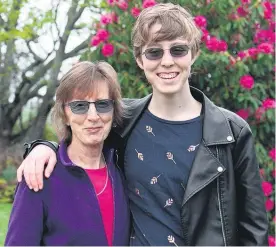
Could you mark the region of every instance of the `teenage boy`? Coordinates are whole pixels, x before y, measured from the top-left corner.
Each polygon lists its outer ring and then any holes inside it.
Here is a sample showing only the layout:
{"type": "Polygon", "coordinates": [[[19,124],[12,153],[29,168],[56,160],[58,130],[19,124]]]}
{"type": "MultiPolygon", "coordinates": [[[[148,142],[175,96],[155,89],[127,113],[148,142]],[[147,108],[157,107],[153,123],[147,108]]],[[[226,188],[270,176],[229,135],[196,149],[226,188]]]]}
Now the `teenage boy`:
{"type": "MultiPolygon", "coordinates": [[[[215,105],[200,91],[189,86],[188,80],[192,66],[198,55],[201,35],[190,14],[182,7],[167,2],[143,10],[137,20],[133,30],[132,37],[135,58],[139,67],[143,70],[149,83],[151,84],[153,93],[144,98],[125,101],[127,114],[121,127],[114,127],[109,141],[118,144],[119,165],[124,171],[133,219],[131,245],[169,245],[173,246],[198,245],[220,246],[225,245],[253,245],[258,246],[267,245],[267,236],[268,226],[252,134],[247,123],[235,114],[215,105]]],[[[18,169],[18,176],[20,181],[23,173],[28,184],[35,190],[42,189],[44,164],[48,163],[45,174],[49,176],[56,162],[56,156],[50,146],[55,150],[50,142],[37,141],[29,145],[27,152],[36,146],[18,169]]]]}

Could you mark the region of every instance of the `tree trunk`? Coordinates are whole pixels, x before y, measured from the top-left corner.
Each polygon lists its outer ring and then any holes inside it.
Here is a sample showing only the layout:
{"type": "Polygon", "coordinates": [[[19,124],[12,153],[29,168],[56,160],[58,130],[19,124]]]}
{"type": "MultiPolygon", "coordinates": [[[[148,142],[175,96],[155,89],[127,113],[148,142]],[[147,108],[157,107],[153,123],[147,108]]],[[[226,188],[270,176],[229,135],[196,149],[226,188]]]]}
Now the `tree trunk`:
{"type": "Polygon", "coordinates": [[[9,145],[9,140],[6,138],[0,136],[0,175],[2,171],[5,168],[7,156],[7,148],[9,145]]]}
{"type": "Polygon", "coordinates": [[[47,93],[43,96],[43,101],[39,109],[39,112],[35,122],[29,130],[27,134],[25,136],[25,141],[28,142],[38,139],[42,137],[46,121],[49,113],[53,104],[53,100],[58,80],[58,75],[65,55],[64,53],[65,45],[61,44],[56,56],[55,61],[53,67],[51,71],[50,80],[48,84],[47,93]]]}

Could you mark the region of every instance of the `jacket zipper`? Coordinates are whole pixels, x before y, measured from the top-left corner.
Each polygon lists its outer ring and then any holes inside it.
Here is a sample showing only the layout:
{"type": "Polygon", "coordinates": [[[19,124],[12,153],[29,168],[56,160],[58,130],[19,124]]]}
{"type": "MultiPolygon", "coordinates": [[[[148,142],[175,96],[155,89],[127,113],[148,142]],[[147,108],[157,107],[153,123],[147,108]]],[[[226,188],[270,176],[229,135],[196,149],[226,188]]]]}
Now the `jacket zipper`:
{"type": "MultiPolygon", "coordinates": [[[[96,193],[95,189],[89,177],[83,168],[79,167],[76,167],[79,169],[84,173],[87,179],[89,184],[90,184],[90,188],[91,187],[93,192],[92,192],[96,198],[98,203],[97,202],[98,212],[99,214],[102,222],[104,233],[105,231],[105,230],[102,216],[100,208],[100,206],[96,193]]],[[[107,235],[106,238],[107,243],[108,245],[107,235]]],[[[115,213],[114,216],[115,218],[115,213]]]]}
{"type": "Polygon", "coordinates": [[[218,196],[219,210],[221,222],[222,227],[222,231],[224,243],[224,246],[227,246],[226,243],[225,231],[223,222],[221,204],[220,198],[220,194],[219,189],[220,191],[219,182],[219,177],[217,180],[217,186],[218,196]]]}
{"type": "MultiPolygon", "coordinates": [[[[220,177],[218,177],[217,180],[217,193],[219,208],[220,217],[222,229],[223,240],[224,242],[224,246],[227,246],[226,243],[225,230],[223,220],[222,209],[220,194],[220,184],[219,186],[220,177]]],[[[219,154],[217,146],[216,147],[217,158],[219,159],[219,154]]]]}
{"type": "Polygon", "coordinates": [[[184,246],[189,246],[188,242],[187,233],[187,228],[185,223],[184,225],[184,220],[181,214],[181,223],[183,234],[184,246]]]}
{"type": "Polygon", "coordinates": [[[115,185],[114,180],[111,174],[111,172],[110,174],[108,170],[108,172],[109,174],[112,182],[112,186],[113,198],[113,228],[112,241],[111,246],[115,245],[114,244],[115,227],[115,218],[116,220],[115,214],[116,216],[115,209],[116,209],[115,202],[116,201],[115,198],[115,191],[114,187],[115,185]]]}
{"type": "MultiPolygon", "coordinates": [[[[115,214],[116,216],[115,209],[116,209],[115,202],[115,191],[114,187],[115,185],[114,180],[111,173],[110,172],[107,166],[108,171],[108,175],[110,176],[112,186],[113,200],[113,225],[112,240],[111,246],[115,245],[114,244],[115,227],[115,217],[116,219],[115,214]]],[[[115,148],[115,151],[117,159],[118,159],[117,151],[115,148]]],[[[116,164],[117,166],[117,161],[115,162],[116,164]]],[[[107,243],[108,243],[108,239],[107,239],[107,243]]],[[[107,238],[107,235],[106,237],[107,238]]]]}

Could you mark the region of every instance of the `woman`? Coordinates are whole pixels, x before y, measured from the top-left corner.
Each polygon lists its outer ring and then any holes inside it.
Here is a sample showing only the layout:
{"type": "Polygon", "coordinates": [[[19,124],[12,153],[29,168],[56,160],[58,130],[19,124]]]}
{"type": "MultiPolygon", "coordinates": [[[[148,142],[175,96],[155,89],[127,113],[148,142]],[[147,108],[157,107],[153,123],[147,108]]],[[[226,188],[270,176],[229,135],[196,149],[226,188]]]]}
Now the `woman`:
{"type": "Polygon", "coordinates": [[[127,199],[125,195],[121,177],[114,163],[114,149],[105,145],[104,142],[110,131],[112,124],[120,123],[122,112],[120,89],[116,73],[110,65],[104,62],[93,63],[89,62],[79,62],[62,78],[56,93],[56,100],[52,115],[59,139],[61,140],[56,168],[51,178],[45,181],[45,189],[37,193],[29,190],[25,182],[19,183],[16,192],[7,235],[5,245],[80,245],[119,245],[123,246],[129,244],[129,212],[127,199]]]}

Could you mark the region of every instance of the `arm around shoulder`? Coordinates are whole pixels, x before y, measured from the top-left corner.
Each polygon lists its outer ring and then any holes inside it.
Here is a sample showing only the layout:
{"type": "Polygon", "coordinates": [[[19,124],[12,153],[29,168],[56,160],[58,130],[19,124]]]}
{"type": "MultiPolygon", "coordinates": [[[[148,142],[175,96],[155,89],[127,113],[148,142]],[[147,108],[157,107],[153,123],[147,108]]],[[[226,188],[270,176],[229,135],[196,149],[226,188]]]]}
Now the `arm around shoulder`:
{"type": "Polygon", "coordinates": [[[24,144],[25,150],[24,154],[23,155],[24,160],[33,149],[35,146],[39,145],[43,145],[47,146],[53,150],[55,152],[57,152],[59,145],[58,147],[58,143],[52,141],[37,139],[39,140],[36,140],[30,143],[26,143],[24,144]]]}
{"type": "Polygon", "coordinates": [[[235,167],[235,175],[237,196],[238,224],[239,245],[248,246],[268,246],[268,221],[265,208],[264,197],[262,189],[258,163],[254,146],[254,140],[250,128],[247,123],[241,130],[237,140],[233,155],[235,167]]]}
{"type": "Polygon", "coordinates": [[[25,149],[24,159],[17,171],[17,178],[20,183],[24,174],[26,182],[30,189],[34,189],[36,191],[43,188],[43,172],[47,178],[49,177],[54,168],[57,161],[56,153],[58,148],[57,143],[46,141],[41,140],[37,140],[29,144],[25,144],[26,150],[25,149]]]}

